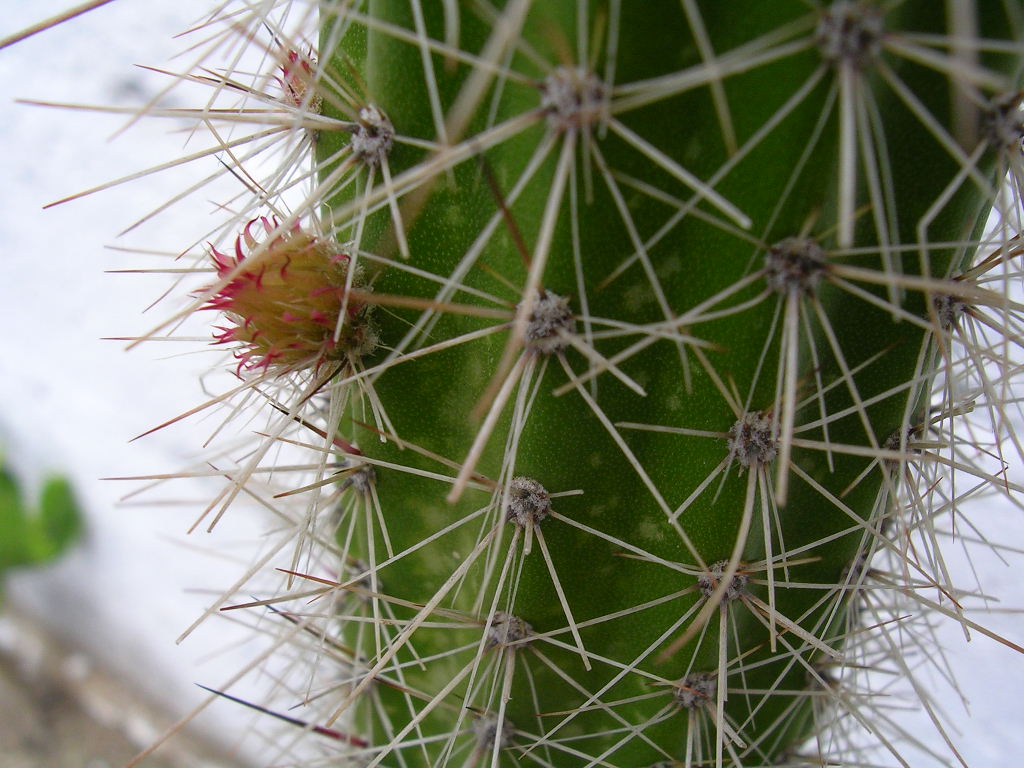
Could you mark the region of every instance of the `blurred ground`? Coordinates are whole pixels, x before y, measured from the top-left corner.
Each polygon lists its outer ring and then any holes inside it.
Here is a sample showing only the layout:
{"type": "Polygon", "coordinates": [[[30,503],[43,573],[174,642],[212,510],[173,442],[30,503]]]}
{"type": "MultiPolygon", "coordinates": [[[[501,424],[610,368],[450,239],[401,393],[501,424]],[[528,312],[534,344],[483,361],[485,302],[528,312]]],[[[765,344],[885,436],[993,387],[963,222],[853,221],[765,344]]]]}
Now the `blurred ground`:
{"type": "MultiPolygon", "coordinates": [[[[44,633],[39,625],[8,606],[0,617],[0,768],[121,768],[147,746],[169,725],[166,717],[85,656],[63,647],[44,633]]],[[[155,756],[145,759],[139,768],[239,768],[239,764],[219,754],[193,737],[179,737],[155,756]]]]}

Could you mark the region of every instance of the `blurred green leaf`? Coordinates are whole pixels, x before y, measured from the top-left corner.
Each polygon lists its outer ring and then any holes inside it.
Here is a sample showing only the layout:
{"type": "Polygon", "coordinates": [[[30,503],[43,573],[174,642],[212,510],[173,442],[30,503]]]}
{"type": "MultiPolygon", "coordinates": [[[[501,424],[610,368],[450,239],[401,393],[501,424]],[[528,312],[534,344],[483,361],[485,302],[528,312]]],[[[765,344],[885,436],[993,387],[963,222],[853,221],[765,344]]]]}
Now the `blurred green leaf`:
{"type": "Polygon", "coordinates": [[[44,563],[54,559],[79,538],[82,530],[82,517],[69,482],[61,478],[51,478],[45,483],[41,495],[38,512],[30,511],[24,501],[22,490],[16,478],[5,466],[0,465],[0,580],[10,568],[44,563]]]}
{"type": "Polygon", "coordinates": [[[51,478],[46,483],[41,494],[39,522],[38,528],[46,548],[40,552],[43,559],[51,559],[58,555],[80,537],[82,529],[82,518],[70,484],[65,478],[51,478]]]}
{"type": "Polygon", "coordinates": [[[16,479],[4,468],[0,468],[0,575],[9,568],[29,562],[27,547],[29,538],[27,515],[22,503],[20,489],[16,479]]]}

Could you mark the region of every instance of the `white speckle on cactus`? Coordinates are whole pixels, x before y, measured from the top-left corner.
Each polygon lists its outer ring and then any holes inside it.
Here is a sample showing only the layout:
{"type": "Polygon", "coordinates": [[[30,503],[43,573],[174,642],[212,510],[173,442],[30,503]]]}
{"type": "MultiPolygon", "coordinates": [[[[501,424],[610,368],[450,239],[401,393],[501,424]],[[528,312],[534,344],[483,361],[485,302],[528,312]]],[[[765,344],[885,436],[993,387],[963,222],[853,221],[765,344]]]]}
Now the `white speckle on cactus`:
{"type": "Polygon", "coordinates": [[[654,269],[657,276],[663,279],[669,278],[683,271],[683,263],[679,255],[675,254],[667,257],[654,269]]]}
{"type": "Polygon", "coordinates": [[[677,703],[684,709],[696,709],[706,704],[715,697],[717,690],[717,679],[713,673],[702,672],[690,674],[678,682],[674,696],[677,703]]]}
{"type": "Polygon", "coordinates": [[[778,448],[773,417],[768,412],[746,412],[730,429],[728,433],[729,459],[738,461],[745,468],[767,465],[776,458],[778,448]]]}
{"type": "Polygon", "coordinates": [[[882,12],[876,6],[857,0],[837,0],[824,13],[818,23],[815,39],[822,56],[825,60],[835,64],[844,63],[862,69],[875,60],[881,53],[884,31],[882,12]]]}
{"type": "Polygon", "coordinates": [[[544,520],[551,511],[550,495],[540,483],[531,478],[519,476],[513,479],[509,485],[507,506],[505,510],[507,522],[523,527],[532,526],[544,520]]]}
{"type": "Polygon", "coordinates": [[[550,125],[556,129],[564,131],[600,123],[608,113],[608,89],[604,83],[591,72],[577,68],[560,67],[542,83],[542,108],[546,111],[550,125]]]}
{"type": "Polygon", "coordinates": [[[630,286],[624,289],[622,295],[627,308],[631,312],[642,312],[646,308],[657,303],[657,299],[649,284],[641,282],[630,286]]]}
{"type": "Polygon", "coordinates": [[[575,334],[576,322],[567,299],[544,289],[535,302],[525,332],[525,342],[530,349],[546,354],[550,354],[564,350],[570,344],[565,336],[575,334]]]}
{"type": "Polygon", "coordinates": [[[371,104],[360,109],[357,126],[354,130],[351,145],[353,156],[367,165],[374,166],[380,165],[390,152],[394,143],[395,131],[390,119],[377,107],[371,104]]]}
{"type": "Polygon", "coordinates": [[[765,259],[765,279],[770,289],[779,293],[787,293],[794,291],[804,295],[813,294],[827,269],[827,258],[825,252],[814,239],[801,237],[789,237],[770,247],[765,259]]]}
{"type": "MultiPolygon", "coordinates": [[[[705,599],[709,599],[721,581],[729,565],[729,560],[721,560],[710,565],[708,571],[699,576],[697,582],[698,587],[705,599]]],[[[722,598],[724,602],[729,602],[743,597],[746,593],[746,588],[750,577],[738,571],[733,576],[722,598]]]]}
{"type": "Polygon", "coordinates": [[[654,521],[648,518],[639,522],[637,526],[637,535],[644,541],[649,544],[654,544],[666,540],[666,534],[663,528],[654,521]]]}

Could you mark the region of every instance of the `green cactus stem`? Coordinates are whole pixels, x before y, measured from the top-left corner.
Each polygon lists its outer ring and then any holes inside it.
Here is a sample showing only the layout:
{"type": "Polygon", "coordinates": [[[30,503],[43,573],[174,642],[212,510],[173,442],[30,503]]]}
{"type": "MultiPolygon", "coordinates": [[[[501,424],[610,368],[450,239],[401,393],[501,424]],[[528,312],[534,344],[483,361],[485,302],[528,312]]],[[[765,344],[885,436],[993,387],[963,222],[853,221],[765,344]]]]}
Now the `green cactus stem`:
{"type": "MultiPolygon", "coordinates": [[[[848,656],[867,555],[903,549],[907,509],[933,502],[904,487],[907,466],[921,459],[942,343],[961,308],[1000,302],[971,279],[961,279],[1008,156],[1017,159],[1021,132],[1016,106],[999,113],[1020,64],[1020,10],[999,2],[970,3],[975,18],[931,2],[601,2],[415,3],[383,0],[324,7],[320,43],[322,114],[351,123],[350,132],[320,133],[315,144],[320,180],[331,192],[320,211],[328,227],[364,266],[376,298],[381,347],[349,362],[349,387],[373,394],[350,398],[337,432],[358,448],[347,459],[376,468],[373,482],[348,489],[356,497],[337,531],[341,553],[376,618],[393,614],[396,624],[342,629],[354,674],[330,717],[348,714],[373,743],[368,765],[510,764],[531,759],[544,766],[776,765],[793,755],[841,703],[831,670],[848,656]],[[963,44],[963,29],[996,45],[963,44]]],[[[921,553],[905,555],[915,578],[945,585],[942,569],[921,553]]]]}

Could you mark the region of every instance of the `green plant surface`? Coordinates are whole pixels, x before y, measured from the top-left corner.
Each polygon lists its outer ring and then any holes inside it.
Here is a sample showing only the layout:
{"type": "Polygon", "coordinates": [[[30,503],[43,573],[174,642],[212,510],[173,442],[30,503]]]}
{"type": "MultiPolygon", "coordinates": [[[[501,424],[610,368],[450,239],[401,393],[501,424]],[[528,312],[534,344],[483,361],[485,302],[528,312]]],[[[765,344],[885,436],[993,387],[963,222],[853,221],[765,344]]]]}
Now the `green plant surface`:
{"type": "MultiPolygon", "coordinates": [[[[452,495],[435,481],[377,471],[376,490],[389,529],[352,519],[342,538],[346,554],[379,560],[382,537],[399,553],[491,501],[486,521],[379,570],[386,597],[427,605],[469,556],[482,563],[452,604],[487,624],[498,610],[526,621],[541,639],[507,646],[500,663],[486,632],[473,648],[402,679],[431,693],[461,675],[480,676],[451,693],[507,719],[509,752],[543,753],[550,764],[646,765],[662,760],[775,762],[816,726],[802,712],[827,685],[825,667],[842,655],[847,600],[834,591],[874,541],[890,509],[879,498],[899,474],[884,466],[862,477],[906,418],[922,418],[921,351],[934,335],[927,299],[948,289],[928,276],[955,274],[984,197],[964,188],[929,222],[928,239],[960,247],[900,247],[918,241],[918,226],[961,167],[933,126],[953,123],[947,74],[879,51],[867,62],[828,61],[821,51],[822,20],[802,3],[704,5],[697,15],[722,64],[741,62],[719,86],[729,106],[731,147],[702,66],[700,43],[678,2],[618,6],[565,2],[525,11],[501,76],[462,130],[473,156],[449,173],[427,172],[401,213],[411,263],[436,275],[460,274],[460,290],[444,293],[398,266],[380,270],[373,284],[379,294],[513,308],[525,305],[534,289],[569,298],[576,341],[551,353],[498,333],[383,372],[372,384],[399,439],[380,447],[358,412],[338,430],[374,459],[437,471],[437,460],[410,460],[407,442],[456,461],[473,455],[490,383],[507,385],[485,450],[470,468],[499,483],[448,507],[452,495]],[[509,544],[502,514],[517,491],[515,476],[531,477],[550,492],[581,492],[552,502],[557,518],[520,527],[509,544]],[[771,455],[744,468],[726,437],[744,413],[766,412],[771,455]],[[819,243],[811,278],[769,275],[782,243],[819,243]],[[610,359],[655,330],[666,335],[627,357],[615,379],[605,371],[595,389],[571,384],[596,359],[610,359]],[[703,594],[698,582],[716,561],[748,580],[737,598],[703,594]],[[596,33],[587,52],[576,30],[615,25],[615,88],[599,82],[604,43],[596,33]],[[730,682],[690,697],[685,680],[696,670],[730,682]],[[845,99],[862,112],[844,136],[845,99]],[[571,94],[564,114],[549,103],[561,87],[571,94]],[[633,326],[617,340],[598,337],[602,330],[633,326]],[[857,209],[841,199],[849,173],[857,209]],[[719,722],[729,719],[706,744],[708,721],[719,722]],[[503,219],[493,235],[480,235],[495,216],[503,219]],[[510,138],[487,138],[519,121],[510,138]],[[720,179],[710,192],[690,179],[720,179]],[[763,50],[763,64],[736,53],[763,50]],[[527,555],[525,528],[537,539],[527,555]],[[470,289],[497,297],[481,303],[470,289]],[[775,469],[777,451],[791,468],[775,469]]],[[[430,40],[445,40],[446,9],[382,2],[350,22],[338,56],[325,65],[327,83],[359,66],[367,99],[389,117],[400,135],[436,134],[434,98],[446,115],[481,68],[453,66],[436,54],[428,71],[410,37],[419,26],[430,40]]],[[[363,216],[369,194],[352,184],[328,203],[341,240],[373,254],[396,255],[393,211],[363,216]]],[[[885,35],[943,33],[932,3],[905,3],[884,15],[885,35]]],[[[428,342],[459,339],[497,324],[441,305],[428,342]]],[[[398,187],[437,156],[398,143],[386,161],[398,187]]],[[[482,13],[459,26],[461,51],[482,57],[495,25],[482,13]]],[[[472,632],[415,634],[416,654],[443,654],[472,640],[472,632]]],[[[451,718],[436,697],[412,721],[419,733],[451,733],[451,718]]],[[[345,138],[329,133],[317,145],[322,180],[336,174],[345,138]]],[[[381,693],[394,729],[417,707],[402,688],[381,693]]],[[[422,316],[397,310],[380,320],[382,339],[400,338],[422,316]]],[[[402,635],[369,655],[375,675],[402,657],[402,635]]],[[[324,114],[345,120],[360,104],[326,91],[324,114]]],[[[996,5],[981,22],[989,30],[1012,28],[996,5]]],[[[322,50],[339,35],[330,23],[321,34],[322,50]]],[[[874,6],[838,4],[851,13],[874,6]]]]}
{"type": "Polygon", "coordinates": [[[302,728],[313,748],[282,746],[285,763],[299,765],[622,767],[964,764],[945,707],[925,682],[948,671],[931,644],[931,622],[945,619],[1021,653],[1024,648],[984,627],[985,589],[958,585],[942,551],[987,545],[963,506],[979,496],[1020,504],[1010,467],[1022,453],[1014,424],[1022,306],[1011,291],[1020,278],[1024,13],[1016,2],[733,0],[366,0],[305,2],[220,7],[205,24],[200,64],[171,82],[206,90],[204,111],[148,106],[151,116],[194,119],[211,142],[188,157],[220,165],[174,201],[227,177],[245,191],[220,205],[209,244],[192,245],[183,305],[138,341],[165,337],[188,314],[214,316],[213,344],[227,351],[236,378],[183,417],[223,409],[249,439],[215,454],[201,471],[226,481],[198,518],[208,528],[250,498],[279,518],[278,542],[210,610],[266,612],[275,653],[290,663],[265,703],[213,688],[210,692],[302,728]],[[890,688],[878,678],[898,679],[934,726],[934,743],[913,738],[885,710],[890,688]],[[254,62],[233,51],[245,39],[254,62]]]}
{"type": "Polygon", "coordinates": [[[81,537],[82,517],[69,482],[62,478],[50,478],[43,484],[37,508],[33,509],[28,506],[16,477],[5,467],[0,467],[0,557],[0,578],[14,568],[39,565],[52,561],[64,552],[81,537]]]}

